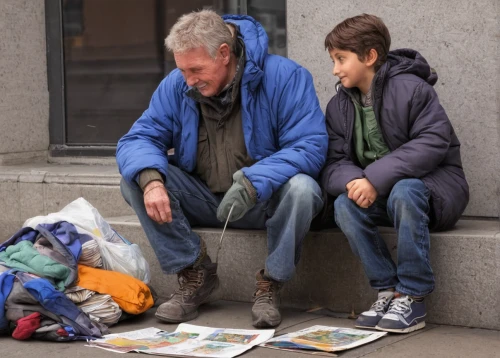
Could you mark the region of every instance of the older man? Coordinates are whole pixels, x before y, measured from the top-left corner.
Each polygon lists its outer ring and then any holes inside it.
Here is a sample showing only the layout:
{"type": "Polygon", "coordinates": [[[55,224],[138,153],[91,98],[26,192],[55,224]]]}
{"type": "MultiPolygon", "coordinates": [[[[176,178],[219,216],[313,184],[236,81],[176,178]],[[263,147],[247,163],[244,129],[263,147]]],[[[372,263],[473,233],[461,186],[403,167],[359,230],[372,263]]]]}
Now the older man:
{"type": "Polygon", "coordinates": [[[229,228],[268,229],[268,255],[264,269],[258,272],[252,314],[254,327],[271,327],[280,324],[279,293],[282,284],[292,278],[300,255],[301,246],[312,219],[318,214],[323,205],[320,189],[315,180],[325,160],[327,144],[325,123],[309,72],[294,62],[282,57],[268,54],[268,38],[261,25],[249,16],[219,16],[213,11],[206,10],[181,16],[166,39],[166,47],[173,52],[177,68],[162,81],[153,96],[148,108],[118,144],[117,161],[123,178],[121,186],[123,196],[136,212],[164,272],[178,275],[180,287],[156,312],[157,318],[169,322],[183,322],[197,317],[199,306],[207,301],[218,284],[217,265],[207,256],[205,244],[190,226],[221,227],[231,211],[229,228]],[[174,154],[168,157],[167,150],[174,148],[174,154]]]}

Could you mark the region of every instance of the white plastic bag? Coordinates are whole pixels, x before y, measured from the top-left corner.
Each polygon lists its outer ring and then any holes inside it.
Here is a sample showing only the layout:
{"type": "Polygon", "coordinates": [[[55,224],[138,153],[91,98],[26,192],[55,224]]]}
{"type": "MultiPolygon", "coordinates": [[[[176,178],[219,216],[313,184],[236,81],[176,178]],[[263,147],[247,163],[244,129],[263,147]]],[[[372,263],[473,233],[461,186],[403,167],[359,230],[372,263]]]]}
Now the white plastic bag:
{"type": "Polygon", "coordinates": [[[58,212],[50,214],[46,216],[38,216],[27,220],[22,227],[30,227],[34,229],[40,224],[49,224],[62,221],[66,221],[74,225],[78,232],[89,235],[96,240],[100,248],[104,269],[121,272],[134,277],[146,283],[150,282],[150,271],[149,266],[137,244],[133,244],[123,238],[115,231],[111,227],[91,204],[83,198],[79,198],[69,204],[58,212]]]}
{"type": "Polygon", "coordinates": [[[123,241],[119,242],[111,242],[103,240],[97,240],[98,243],[101,249],[101,253],[104,269],[125,273],[142,281],[146,284],[150,282],[150,272],[149,265],[145,259],[140,248],[137,244],[130,243],[113,230],[114,237],[118,236],[123,241]]]}

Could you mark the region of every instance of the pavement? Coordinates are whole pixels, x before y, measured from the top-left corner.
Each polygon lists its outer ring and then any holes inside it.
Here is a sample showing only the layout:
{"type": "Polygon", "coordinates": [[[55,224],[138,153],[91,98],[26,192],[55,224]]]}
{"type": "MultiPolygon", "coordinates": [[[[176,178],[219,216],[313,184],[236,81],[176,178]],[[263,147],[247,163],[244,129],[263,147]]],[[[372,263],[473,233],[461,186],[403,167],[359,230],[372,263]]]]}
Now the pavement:
{"type": "MultiPolygon", "coordinates": [[[[424,329],[406,335],[390,334],[378,340],[355,349],[336,353],[341,357],[367,357],[371,358],[388,357],[488,357],[500,357],[500,331],[451,326],[427,324],[424,329]]],[[[85,341],[62,343],[35,341],[17,341],[10,337],[0,337],[1,357],[19,357],[27,358],[56,357],[95,358],[119,356],[119,354],[96,348],[87,347],[85,341]]],[[[252,304],[227,301],[218,301],[201,307],[199,317],[188,323],[204,326],[226,328],[252,329],[250,312],[252,304]]],[[[313,313],[287,309],[282,310],[283,321],[276,330],[275,336],[316,325],[322,325],[354,328],[354,321],[347,318],[345,314],[332,312],[321,308],[313,313]]],[[[154,327],[168,331],[174,331],[178,325],[161,323],[154,317],[155,307],[144,314],[120,323],[110,328],[112,333],[118,333],[150,327],[154,327]]],[[[281,351],[260,347],[256,347],[241,355],[246,358],[266,357],[273,358],[289,358],[314,357],[308,353],[281,351]]],[[[127,353],[130,355],[139,353],[127,353]]]]}

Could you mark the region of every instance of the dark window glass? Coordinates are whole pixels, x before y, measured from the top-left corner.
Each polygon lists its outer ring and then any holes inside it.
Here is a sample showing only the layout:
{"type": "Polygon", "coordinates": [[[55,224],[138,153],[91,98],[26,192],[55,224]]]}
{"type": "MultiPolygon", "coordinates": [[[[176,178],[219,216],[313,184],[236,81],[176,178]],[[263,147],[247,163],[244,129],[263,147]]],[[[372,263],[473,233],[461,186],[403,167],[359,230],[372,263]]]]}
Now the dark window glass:
{"type": "Polygon", "coordinates": [[[271,1],[267,0],[247,0],[247,14],[251,16],[261,23],[266,30],[269,38],[269,52],[275,54],[283,56],[287,56],[286,39],[286,0],[275,0],[271,1]]]}
{"type": "Polygon", "coordinates": [[[66,124],[66,145],[115,145],[120,137],[128,131],[130,127],[147,107],[152,94],[165,75],[175,68],[175,63],[171,54],[164,50],[164,40],[173,24],[182,14],[199,9],[210,8],[222,13],[247,13],[263,24],[269,36],[269,48],[271,53],[286,56],[286,0],[271,1],[257,0],[189,0],[181,1],[163,0],[63,0],[63,15],[66,124]]]}

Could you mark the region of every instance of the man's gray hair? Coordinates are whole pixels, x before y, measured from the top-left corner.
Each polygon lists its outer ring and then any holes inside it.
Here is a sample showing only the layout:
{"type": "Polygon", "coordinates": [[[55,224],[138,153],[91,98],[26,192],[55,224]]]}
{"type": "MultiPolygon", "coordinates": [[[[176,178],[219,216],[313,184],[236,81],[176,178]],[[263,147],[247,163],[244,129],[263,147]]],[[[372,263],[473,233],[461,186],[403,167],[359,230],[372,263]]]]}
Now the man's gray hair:
{"type": "Polygon", "coordinates": [[[165,45],[167,49],[175,53],[182,53],[202,46],[206,48],[211,57],[215,58],[218,50],[221,45],[225,43],[229,45],[230,51],[233,47],[233,37],[230,30],[223,20],[215,11],[209,10],[203,10],[182,15],[173,26],[169,34],[165,40],[165,45]]]}

